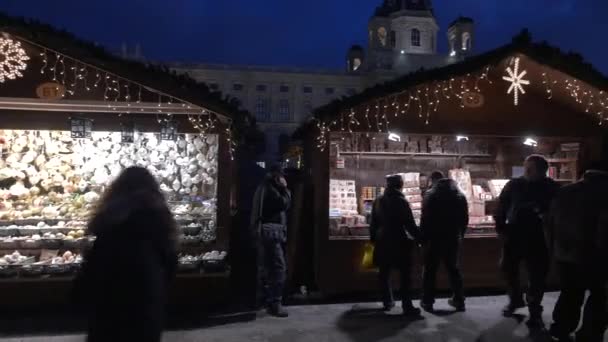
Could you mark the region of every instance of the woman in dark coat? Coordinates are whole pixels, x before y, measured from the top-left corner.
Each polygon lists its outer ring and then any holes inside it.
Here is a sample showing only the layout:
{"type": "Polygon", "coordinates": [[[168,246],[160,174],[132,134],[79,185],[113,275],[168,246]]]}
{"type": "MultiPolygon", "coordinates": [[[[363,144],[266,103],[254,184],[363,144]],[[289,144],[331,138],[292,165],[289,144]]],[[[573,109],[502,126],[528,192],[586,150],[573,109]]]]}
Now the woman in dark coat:
{"type": "Polygon", "coordinates": [[[175,223],[157,183],[151,174],[145,168],[133,167],[125,170],[108,189],[88,227],[89,233],[97,236],[93,248],[86,254],[82,271],[76,281],[75,288],[77,298],[86,312],[88,320],[88,341],[160,341],[163,325],[168,288],[174,275],[177,263],[175,236],[176,232],[175,223]]]}

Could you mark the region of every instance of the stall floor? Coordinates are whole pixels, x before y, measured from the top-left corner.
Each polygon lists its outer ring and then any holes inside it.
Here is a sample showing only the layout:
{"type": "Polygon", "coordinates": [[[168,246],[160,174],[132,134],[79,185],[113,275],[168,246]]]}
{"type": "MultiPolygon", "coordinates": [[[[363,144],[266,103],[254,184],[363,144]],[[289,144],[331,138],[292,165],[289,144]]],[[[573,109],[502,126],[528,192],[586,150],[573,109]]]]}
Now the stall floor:
{"type": "MultiPolygon", "coordinates": [[[[170,331],[165,334],[164,341],[204,341],[209,342],[256,341],[323,342],[327,341],[344,342],[390,341],[457,342],[549,341],[542,331],[531,334],[525,324],[526,310],[521,310],[518,318],[503,318],[500,314],[500,310],[507,300],[504,296],[470,298],[467,303],[469,310],[465,313],[449,313],[445,300],[439,300],[435,307],[441,311],[436,314],[424,313],[424,319],[411,322],[406,321],[399,315],[397,309],[392,313],[386,314],[379,311],[379,304],[375,303],[296,306],[288,307],[291,315],[288,319],[276,319],[260,313],[255,321],[223,324],[201,329],[170,331]]],[[[0,338],[1,342],[36,342],[83,341],[82,335],[66,335],[64,336],[47,336],[0,338]]],[[[558,294],[552,293],[547,295],[545,302],[545,320],[550,323],[550,315],[558,294]]]]}

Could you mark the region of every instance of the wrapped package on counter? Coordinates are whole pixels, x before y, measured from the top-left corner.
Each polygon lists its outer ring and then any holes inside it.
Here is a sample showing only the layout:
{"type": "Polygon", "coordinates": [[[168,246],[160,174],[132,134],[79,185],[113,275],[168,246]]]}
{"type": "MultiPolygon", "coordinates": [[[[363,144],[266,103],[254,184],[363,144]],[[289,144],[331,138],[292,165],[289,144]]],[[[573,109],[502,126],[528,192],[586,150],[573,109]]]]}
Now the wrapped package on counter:
{"type": "Polygon", "coordinates": [[[486,216],[485,209],[485,203],[479,200],[469,201],[469,215],[471,216],[475,216],[482,217],[486,216]]]}
{"type": "Polygon", "coordinates": [[[420,187],[404,187],[404,189],[402,191],[404,195],[408,196],[417,195],[421,195],[421,191],[420,187]]]}
{"type": "Polygon", "coordinates": [[[420,210],[422,207],[422,203],[420,202],[413,202],[415,203],[410,203],[410,206],[412,210],[420,210]]]}

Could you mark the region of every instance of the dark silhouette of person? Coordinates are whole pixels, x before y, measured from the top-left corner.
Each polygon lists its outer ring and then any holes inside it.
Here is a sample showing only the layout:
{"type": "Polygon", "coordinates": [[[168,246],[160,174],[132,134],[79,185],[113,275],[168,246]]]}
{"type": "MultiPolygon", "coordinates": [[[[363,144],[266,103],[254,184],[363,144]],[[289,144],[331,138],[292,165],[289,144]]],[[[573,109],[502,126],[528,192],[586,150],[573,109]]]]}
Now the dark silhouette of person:
{"type": "Polygon", "coordinates": [[[414,307],[411,298],[410,288],[411,284],[412,253],[420,236],[420,232],[415,222],[410,206],[402,192],[404,181],[400,175],[393,175],[386,178],[386,191],[374,201],[371,217],[370,232],[371,240],[374,245],[374,264],[379,267],[379,278],[382,294],[383,303],[385,310],[390,310],[395,306],[390,280],[390,274],[393,269],[399,269],[401,278],[401,295],[403,312],[405,316],[420,316],[420,309],[414,307]]]}
{"type": "Polygon", "coordinates": [[[459,266],[459,253],[461,242],[467,228],[469,219],[467,198],[460,191],[455,181],[451,179],[440,179],[425,195],[422,208],[421,227],[422,236],[425,242],[424,251],[423,291],[422,308],[432,313],[435,299],[436,274],[441,263],[443,263],[448,274],[453,294],[448,303],[458,311],[465,311],[465,301],[463,285],[463,278],[459,266]]]}
{"type": "Polygon", "coordinates": [[[497,233],[503,242],[503,248],[501,262],[501,269],[506,279],[509,302],[502,311],[505,316],[511,316],[516,310],[525,306],[520,283],[520,266],[523,261],[527,269],[529,284],[526,299],[529,310],[530,317],[527,323],[530,328],[544,328],[542,317],[542,303],[549,266],[549,260],[547,247],[544,236],[543,221],[552,200],[559,187],[556,182],[546,176],[548,168],[548,163],[545,158],[539,155],[531,155],[524,162],[524,176],[508,182],[499,197],[499,203],[495,217],[497,233]]]}
{"type": "Polygon", "coordinates": [[[257,228],[259,232],[259,247],[260,255],[259,259],[261,272],[260,279],[260,288],[264,290],[263,297],[269,314],[279,317],[288,317],[288,312],[282,307],[282,299],[286,278],[287,267],[285,255],[285,244],[287,240],[287,217],[286,213],[291,204],[291,194],[287,186],[284,174],[280,165],[272,165],[263,183],[259,186],[254,198],[254,204],[252,208],[252,226],[257,228]]]}
{"type": "Polygon", "coordinates": [[[554,339],[560,341],[568,341],[579,325],[582,308],[587,290],[591,293],[584,307],[584,314],[581,328],[576,334],[576,342],[602,342],[608,322],[608,268],[605,264],[608,258],[608,164],[600,162],[593,164],[585,174],[582,180],[574,184],[566,186],[559,191],[549,213],[546,228],[547,241],[552,256],[556,262],[560,276],[561,292],[553,313],[554,322],[549,330],[554,339]]]}
{"type": "Polygon", "coordinates": [[[163,327],[169,286],[175,274],[177,262],[176,247],[176,224],[155,179],[146,169],[139,167],[132,167],[123,171],[104,194],[95,214],[89,223],[88,230],[96,239],[91,249],[86,253],[82,270],[75,282],[75,295],[88,318],[88,341],[160,341],[163,327]]]}

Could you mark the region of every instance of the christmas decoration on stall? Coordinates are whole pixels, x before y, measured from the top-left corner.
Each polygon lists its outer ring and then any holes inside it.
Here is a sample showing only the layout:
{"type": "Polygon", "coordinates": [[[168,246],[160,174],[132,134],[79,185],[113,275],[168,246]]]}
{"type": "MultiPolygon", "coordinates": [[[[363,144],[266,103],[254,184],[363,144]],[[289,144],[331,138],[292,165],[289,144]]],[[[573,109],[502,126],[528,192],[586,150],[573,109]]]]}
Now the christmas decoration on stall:
{"type": "Polygon", "coordinates": [[[134,143],[135,139],[135,123],[132,121],[121,122],[121,142],[124,143],[134,143]]]}
{"type": "MultiPolygon", "coordinates": [[[[158,96],[159,100],[155,115],[166,115],[167,119],[159,120],[164,122],[161,128],[161,135],[170,138],[177,133],[176,123],[172,120],[175,109],[180,107],[189,115],[189,120],[201,134],[208,134],[217,127],[217,117],[223,115],[201,107],[190,102],[151,88],[140,83],[115,74],[23,38],[17,37],[21,41],[41,49],[40,56],[43,62],[39,74],[48,75],[53,82],[57,82],[64,86],[67,94],[74,95],[81,90],[89,92],[94,88],[103,88],[103,99],[107,104],[108,110],[115,111],[120,115],[124,113],[129,114],[133,111],[130,109],[134,96],[136,104],[140,106],[139,112],[147,112],[141,105],[143,96],[158,96]],[[118,102],[126,102],[127,109],[121,112],[117,107],[124,104],[118,102]],[[194,117],[188,112],[201,109],[201,114],[194,117]],[[171,132],[172,127],[175,128],[175,132],[171,132]],[[131,93],[136,88],[135,94],[131,93]]],[[[26,68],[25,62],[29,59],[20,42],[0,37],[0,83],[6,78],[11,79],[23,75],[18,71],[26,68]]],[[[232,158],[236,143],[233,138],[231,119],[227,118],[227,143],[229,144],[232,158]]],[[[75,135],[81,134],[75,131],[75,135]]]]}
{"type": "Polygon", "coordinates": [[[13,80],[19,77],[23,77],[22,71],[26,69],[27,67],[26,61],[30,59],[23,48],[21,47],[21,43],[5,37],[0,37],[0,83],[4,83],[6,79],[13,80]]]}
{"type": "Polygon", "coordinates": [[[530,81],[523,78],[526,76],[527,72],[526,70],[519,72],[520,58],[516,57],[514,60],[514,68],[507,67],[506,71],[508,74],[508,76],[503,76],[503,80],[511,83],[507,93],[509,94],[513,93],[514,97],[514,105],[517,106],[519,101],[519,93],[524,94],[526,93],[522,85],[530,85],[530,81]]]}
{"type": "MultiPolygon", "coordinates": [[[[357,121],[355,108],[350,108],[347,127],[348,133],[353,133],[353,124],[364,129],[367,133],[376,131],[389,133],[390,122],[388,112],[392,111],[391,118],[406,117],[413,106],[419,117],[427,125],[431,124],[432,114],[438,112],[441,101],[458,100],[461,108],[478,108],[484,105],[485,99],[480,84],[483,80],[488,85],[494,84],[489,75],[492,66],[484,67],[479,75],[466,74],[459,78],[460,85],[456,85],[458,80],[454,77],[447,80],[432,81],[429,85],[416,85],[396,94],[389,94],[373,100],[375,104],[362,104],[358,106],[364,118],[364,123],[357,121]],[[372,107],[374,110],[374,122],[370,118],[372,107]],[[380,108],[382,102],[388,103],[380,108]],[[381,115],[382,123],[379,121],[381,115]]],[[[543,72],[539,77],[544,85],[548,100],[553,100],[554,89],[562,83],[565,91],[575,102],[581,106],[581,111],[596,114],[600,125],[607,120],[605,114],[608,110],[608,91],[582,86],[581,81],[567,76],[563,81],[551,80],[547,72],[543,72]]],[[[509,83],[507,94],[513,94],[514,105],[518,107],[520,96],[527,93],[524,87],[532,84],[526,77],[528,73],[522,66],[520,57],[515,56],[510,58],[510,65],[506,69],[506,75],[501,78],[509,83]]],[[[326,136],[336,128],[336,121],[328,122],[315,118],[316,126],[319,131],[316,141],[319,149],[324,150],[328,141],[326,136]]],[[[343,125],[339,130],[344,132],[343,125]]]]}

